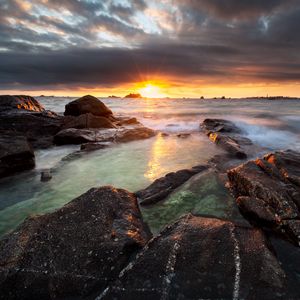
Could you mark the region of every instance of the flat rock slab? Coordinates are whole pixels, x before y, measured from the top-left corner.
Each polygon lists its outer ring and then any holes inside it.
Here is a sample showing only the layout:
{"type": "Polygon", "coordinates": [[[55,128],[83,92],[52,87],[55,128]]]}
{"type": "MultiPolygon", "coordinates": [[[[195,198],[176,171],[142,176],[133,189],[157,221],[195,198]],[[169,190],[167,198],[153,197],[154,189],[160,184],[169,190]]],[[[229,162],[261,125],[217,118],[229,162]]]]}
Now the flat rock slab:
{"type": "Polygon", "coordinates": [[[108,129],[97,129],[93,128],[83,129],[77,129],[71,128],[62,130],[56,134],[54,138],[54,142],[59,145],[68,144],[78,144],[94,142],[129,142],[134,140],[138,140],[145,139],[152,137],[156,134],[154,130],[141,126],[130,128],[108,129]]]}
{"type": "Polygon", "coordinates": [[[27,170],[34,168],[35,164],[35,158],[33,150],[26,137],[20,135],[16,135],[15,133],[8,134],[7,132],[0,132],[0,178],[10,175],[16,172],[27,170]]]}
{"type": "Polygon", "coordinates": [[[167,228],[158,236],[151,240],[133,262],[120,272],[118,279],[98,295],[97,300],[104,299],[244,299],[285,299],[294,294],[286,289],[285,282],[285,274],[275,256],[269,248],[264,234],[258,229],[241,227],[231,222],[218,219],[198,217],[188,215],[183,217],[177,222],[167,228]]]}
{"type": "Polygon", "coordinates": [[[143,247],[151,236],[147,227],[142,220],[135,196],[127,191],[110,187],[102,187],[92,189],[69,203],[62,208],[52,213],[28,219],[15,231],[4,238],[0,244],[0,299],[77,299],[102,290],[110,281],[114,279],[129,261],[130,257],[138,250],[143,247]]]}
{"type": "Polygon", "coordinates": [[[252,160],[235,168],[228,171],[228,176],[231,187],[235,194],[237,203],[244,216],[250,221],[261,226],[265,226],[273,229],[281,233],[286,237],[293,240],[298,246],[300,242],[300,214],[299,210],[300,206],[300,153],[290,150],[267,154],[261,159],[252,160]]]}
{"type": "Polygon", "coordinates": [[[229,156],[240,159],[243,159],[247,158],[246,147],[252,144],[251,140],[242,136],[241,134],[242,132],[235,124],[230,121],[221,119],[205,119],[201,124],[201,128],[203,129],[210,140],[218,145],[227,152],[229,156]]]}
{"type": "Polygon", "coordinates": [[[193,176],[207,169],[208,167],[204,165],[200,165],[194,167],[190,169],[185,169],[174,172],[169,173],[163,177],[155,180],[151,185],[146,188],[135,193],[139,199],[141,205],[147,205],[154,204],[164,199],[173,191],[184,183],[193,176]]]}

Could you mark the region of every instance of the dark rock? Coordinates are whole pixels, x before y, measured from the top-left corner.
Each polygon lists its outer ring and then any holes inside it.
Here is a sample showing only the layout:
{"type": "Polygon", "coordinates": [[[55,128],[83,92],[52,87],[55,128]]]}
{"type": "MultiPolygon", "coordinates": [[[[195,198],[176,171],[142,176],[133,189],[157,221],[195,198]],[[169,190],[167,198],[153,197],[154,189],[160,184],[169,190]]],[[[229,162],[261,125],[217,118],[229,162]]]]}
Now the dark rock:
{"type": "Polygon", "coordinates": [[[4,177],[12,174],[16,172],[27,170],[34,168],[35,164],[35,158],[33,150],[31,146],[27,141],[26,137],[14,134],[9,134],[0,132],[0,177],[4,177]]]}
{"type": "Polygon", "coordinates": [[[127,95],[123,98],[144,98],[140,95],[142,94],[136,93],[131,93],[127,95]]]}
{"type": "Polygon", "coordinates": [[[62,208],[52,213],[27,219],[16,231],[8,235],[0,243],[0,281],[1,299],[81,299],[95,292],[101,291],[110,281],[114,280],[119,273],[128,263],[131,256],[142,247],[143,247],[150,237],[148,229],[144,224],[134,195],[124,190],[106,187],[92,189],[69,203],[62,208]]]}
{"type": "Polygon", "coordinates": [[[80,149],[83,151],[93,151],[102,149],[106,148],[110,145],[109,142],[105,142],[101,143],[88,143],[82,144],[80,149]]]}
{"type": "Polygon", "coordinates": [[[0,115],[0,130],[13,131],[26,136],[34,148],[45,148],[53,145],[53,136],[60,130],[62,122],[62,118],[54,113],[46,111],[41,113],[31,112],[25,112],[9,113],[5,113],[0,115]]]}
{"type": "Polygon", "coordinates": [[[29,96],[21,95],[17,95],[13,96],[9,95],[0,95],[0,113],[4,112],[20,110],[25,110],[30,111],[41,112],[45,110],[41,104],[34,98],[29,96]]]}
{"type": "Polygon", "coordinates": [[[44,182],[50,181],[52,179],[51,170],[44,170],[46,171],[42,171],[41,174],[41,181],[44,182]]]}
{"type": "Polygon", "coordinates": [[[189,216],[182,217],[179,221],[168,227],[158,236],[151,240],[133,262],[123,269],[116,281],[108,286],[103,292],[99,294],[97,300],[104,299],[288,299],[295,297],[295,287],[289,291],[285,285],[286,280],[284,272],[276,257],[268,247],[268,243],[263,233],[258,229],[242,227],[231,222],[218,219],[189,216]]]}
{"type": "Polygon", "coordinates": [[[139,127],[121,130],[118,131],[116,136],[115,139],[116,142],[128,142],[136,140],[147,139],[156,135],[156,133],[155,131],[151,129],[146,127],[141,126],[139,127]]]}
{"type": "Polygon", "coordinates": [[[101,116],[106,117],[112,114],[112,111],[103,103],[97,98],[90,95],[87,95],[80,98],[69,103],[65,106],[65,110],[64,115],[68,116],[66,115],[78,116],[82,114],[90,113],[97,116],[101,116]]]}
{"type": "Polygon", "coordinates": [[[163,137],[168,137],[170,135],[168,133],[162,132],[160,135],[163,137]]]}
{"type": "Polygon", "coordinates": [[[201,172],[207,169],[207,166],[196,166],[191,169],[185,169],[174,172],[169,173],[163,177],[155,180],[151,185],[146,188],[135,193],[140,201],[140,205],[145,205],[154,204],[166,198],[170,193],[196,174],[201,172]]]}
{"type": "Polygon", "coordinates": [[[134,128],[105,129],[95,129],[91,128],[87,129],[77,129],[71,128],[60,131],[54,138],[54,142],[59,145],[68,144],[78,144],[94,142],[128,142],[136,140],[144,139],[149,138],[155,135],[154,131],[148,128],[141,126],[134,128]]]}
{"type": "Polygon", "coordinates": [[[186,138],[192,135],[189,133],[181,133],[176,135],[178,138],[186,138]]]}
{"type": "Polygon", "coordinates": [[[140,124],[136,118],[119,117],[120,118],[116,118],[116,125],[120,126],[127,125],[133,125],[140,124]]]}
{"type": "Polygon", "coordinates": [[[116,124],[115,126],[108,118],[99,116],[96,116],[90,113],[86,113],[88,114],[83,114],[79,116],[68,116],[64,117],[63,122],[64,124],[62,129],[75,128],[79,129],[90,128],[116,128],[116,124]]]}
{"type": "Polygon", "coordinates": [[[236,195],[237,203],[241,211],[244,215],[250,221],[256,224],[269,227],[281,233],[286,237],[292,239],[298,246],[300,242],[300,214],[299,210],[300,206],[300,153],[289,150],[268,154],[261,159],[257,159],[254,161],[250,161],[227,172],[231,187],[236,195]]]}
{"type": "Polygon", "coordinates": [[[242,136],[241,135],[242,131],[235,125],[231,121],[219,119],[206,119],[202,122],[201,126],[211,141],[215,143],[225,150],[230,156],[235,158],[242,159],[247,158],[246,150],[247,146],[252,145],[252,141],[242,136]]]}

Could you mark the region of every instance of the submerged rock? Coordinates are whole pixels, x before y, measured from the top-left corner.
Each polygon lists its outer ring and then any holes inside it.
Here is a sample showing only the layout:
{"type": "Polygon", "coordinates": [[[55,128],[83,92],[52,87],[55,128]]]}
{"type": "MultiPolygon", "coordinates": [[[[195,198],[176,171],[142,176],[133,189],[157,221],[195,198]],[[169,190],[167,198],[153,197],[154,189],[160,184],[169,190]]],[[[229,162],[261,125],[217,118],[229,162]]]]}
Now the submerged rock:
{"type": "Polygon", "coordinates": [[[52,178],[51,170],[49,168],[48,170],[42,171],[41,174],[41,181],[44,182],[50,181],[52,178]]]}
{"type": "Polygon", "coordinates": [[[6,112],[20,110],[33,111],[38,112],[42,112],[45,110],[41,104],[34,98],[30,96],[22,95],[13,95],[15,96],[7,95],[0,95],[0,112],[6,112]]]}
{"type": "Polygon", "coordinates": [[[16,172],[27,170],[34,168],[35,164],[35,158],[33,150],[31,146],[27,141],[26,137],[19,135],[13,133],[9,134],[0,131],[0,178],[10,175],[16,172]]]}
{"type": "Polygon", "coordinates": [[[300,214],[299,210],[300,206],[300,153],[290,150],[267,154],[261,159],[250,161],[242,165],[228,171],[228,177],[232,188],[236,196],[237,203],[241,211],[247,219],[259,225],[269,227],[281,233],[286,237],[291,239],[298,245],[300,245],[300,214]]]}
{"type": "Polygon", "coordinates": [[[102,142],[97,143],[88,143],[82,144],[80,150],[83,151],[93,151],[102,149],[106,148],[111,144],[108,142],[102,142]]]}
{"type": "Polygon", "coordinates": [[[166,198],[170,193],[196,174],[201,172],[207,169],[207,166],[201,165],[194,167],[190,169],[185,169],[174,172],[169,173],[163,177],[155,180],[151,185],[146,188],[135,193],[139,199],[141,205],[145,205],[154,204],[166,198]]]}
{"type": "Polygon", "coordinates": [[[243,159],[247,157],[246,151],[243,146],[248,146],[252,144],[251,140],[241,136],[241,130],[237,127],[230,121],[221,119],[206,119],[202,122],[201,126],[205,131],[210,140],[217,144],[226,151],[231,156],[239,159],[243,159]]]}
{"type": "Polygon", "coordinates": [[[104,289],[108,283],[115,279],[119,273],[128,263],[130,257],[148,241],[150,234],[147,227],[142,220],[135,196],[127,191],[110,187],[103,187],[92,189],[58,210],[52,213],[27,219],[17,230],[5,237],[0,244],[0,299],[75,299],[84,297],[104,289]]]}
{"type": "Polygon", "coordinates": [[[96,116],[100,116],[107,117],[110,115],[112,115],[112,111],[102,102],[97,98],[90,95],[86,95],[69,103],[65,106],[65,110],[64,115],[78,116],[83,114],[90,113],[96,116]]]}
{"type": "Polygon", "coordinates": [[[298,293],[294,289],[288,291],[285,285],[286,280],[284,272],[276,257],[268,247],[268,243],[262,232],[258,229],[242,227],[231,222],[218,219],[198,217],[187,215],[172,225],[168,227],[159,235],[150,241],[134,261],[121,271],[117,280],[106,288],[96,299],[228,299],[286,299],[298,293]]]}

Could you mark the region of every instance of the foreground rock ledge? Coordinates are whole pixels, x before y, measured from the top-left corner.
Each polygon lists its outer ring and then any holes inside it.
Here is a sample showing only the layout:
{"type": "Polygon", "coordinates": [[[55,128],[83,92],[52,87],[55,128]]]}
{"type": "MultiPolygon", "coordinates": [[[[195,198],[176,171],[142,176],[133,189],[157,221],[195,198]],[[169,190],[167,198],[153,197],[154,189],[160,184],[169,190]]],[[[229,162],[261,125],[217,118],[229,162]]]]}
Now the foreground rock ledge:
{"type": "Polygon", "coordinates": [[[236,196],[236,200],[239,207],[244,216],[253,223],[263,226],[271,228],[278,232],[282,233],[285,237],[290,239],[300,246],[300,153],[290,150],[267,154],[261,159],[250,161],[229,171],[228,175],[231,186],[236,196]]]}
{"type": "Polygon", "coordinates": [[[218,219],[197,217],[188,214],[172,225],[168,227],[157,237],[150,241],[134,262],[128,265],[120,274],[118,279],[97,296],[96,300],[105,299],[276,299],[285,299],[293,296],[293,291],[288,291],[285,284],[285,274],[275,256],[269,248],[266,240],[261,230],[238,226],[231,222],[218,219]]]}
{"type": "Polygon", "coordinates": [[[92,189],[69,203],[62,208],[53,213],[28,219],[14,232],[5,237],[0,243],[0,299],[57,299],[66,298],[71,299],[84,297],[96,291],[100,291],[119,274],[120,270],[125,267],[132,255],[147,242],[151,235],[142,220],[135,196],[127,191],[110,187],[102,187],[92,189]]]}

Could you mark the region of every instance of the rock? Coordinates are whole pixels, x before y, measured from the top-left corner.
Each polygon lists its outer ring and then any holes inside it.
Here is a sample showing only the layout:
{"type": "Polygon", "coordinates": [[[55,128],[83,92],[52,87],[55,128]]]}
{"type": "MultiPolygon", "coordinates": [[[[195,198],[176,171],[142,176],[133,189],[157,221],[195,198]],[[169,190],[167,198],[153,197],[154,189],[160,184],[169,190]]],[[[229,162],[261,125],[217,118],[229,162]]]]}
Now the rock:
{"type": "Polygon", "coordinates": [[[240,159],[244,159],[247,158],[246,150],[247,146],[253,145],[252,144],[251,140],[241,136],[242,131],[230,121],[226,120],[218,119],[206,119],[202,122],[201,126],[211,141],[217,144],[227,152],[229,156],[240,159]]]}
{"type": "Polygon", "coordinates": [[[100,293],[96,299],[222,299],[287,299],[299,296],[299,289],[287,290],[285,274],[275,255],[268,247],[268,243],[262,231],[237,225],[229,221],[211,218],[196,217],[188,214],[172,225],[167,227],[162,233],[150,241],[134,261],[121,271],[117,280],[109,285],[105,290],[100,293]]]}
{"type": "Polygon", "coordinates": [[[179,138],[186,138],[191,136],[191,134],[189,133],[182,133],[175,135],[179,138]]]}
{"type": "Polygon", "coordinates": [[[90,113],[96,116],[100,116],[105,117],[112,115],[112,111],[102,102],[97,98],[90,95],[87,95],[80,98],[69,103],[65,106],[65,110],[64,115],[78,116],[83,114],[90,113]]]}
{"type": "Polygon", "coordinates": [[[9,113],[4,113],[0,114],[0,130],[13,131],[19,134],[25,135],[34,148],[45,148],[53,145],[53,136],[60,130],[62,122],[61,117],[51,112],[46,111],[39,113],[35,112],[31,112],[23,111],[25,112],[9,113]]]}
{"type": "Polygon", "coordinates": [[[88,143],[82,144],[80,150],[85,151],[93,151],[102,149],[106,148],[111,144],[108,142],[105,142],[101,143],[88,143]]]}
{"type": "Polygon", "coordinates": [[[207,169],[207,166],[199,165],[201,166],[196,166],[191,169],[185,169],[174,172],[169,173],[163,177],[155,180],[151,185],[146,188],[135,193],[139,200],[141,205],[145,205],[154,204],[166,198],[170,193],[196,174],[201,172],[207,169]]]}
{"type": "Polygon", "coordinates": [[[51,171],[50,169],[48,170],[42,171],[41,174],[41,181],[44,182],[50,181],[52,178],[51,171]]]}
{"type": "Polygon", "coordinates": [[[108,283],[115,279],[121,270],[128,264],[129,260],[151,237],[147,227],[144,223],[134,195],[124,190],[110,187],[103,187],[92,189],[58,210],[52,213],[27,219],[16,231],[8,235],[0,243],[0,299],[82,299],[105,288],[108,283]]]}
{"type": "Polygon", "coordinates": [[[120,118],[116,118],[116,125],[120,126],[127,125],[134,125],[141,124],[137,119],[133,117],[134,118],[122,117],[118,117],[120,118]]]}
{"type": "Polygon", "coordinates": [[[116,136],[115,139],[116,142],[128,142],[136,140],[146,139],[152,137],[156,135],[156,133],[155,131],[151,129],[146,127],[141,126],[139,127],[121,130],[118,131],[116,136]]]}
{"type": "Polygon", "coordinates": [[[267,154],[261,159],[257,159],[246,163],[228,171],[228,177],[232,188],[236,196],[237,203],[241,211],[246,218],[257,225],[268,227],[282,234],[299,245],[300,241],[300,214],[299,210],[300,206],[300,153],[290,150],[267,154]]]}
{"type": "Polygon", "coordinates": [[[149,138],[157,134],[152,130],[142,126],[138,126],[140,127],[132,128],[106,129],[95,129],[91,128],[87,129],[75,129],[73,128],[61,130],[54,138],[54,142],[58,145],[69,144],[78,144],[94,142],[128,142],[136,140],[144,139],[149,138]]]}
{"type": "Polygon", "coordinates": [[[95,116],[90,113],[86,113],[88,114],[83,114],[79,116],[73,117],[75,116],[66,116],[63,121],[64,123],[62,129],[75,128],[79,129],[88,128],[116,128],[117,126],[112,123],[108,118],[99,116],[95,116]]]}
{"type": "Polygon", "coordinates": [[[136,93],[131,93],[127,95],[123,98],[144,98],[140,95],[142,94],[136,93]]]}
{"type": "Polygon", "coordinates": [[[35,158],[33,150],[31,146],[27,140],[25,136],[17,135],[12,133],[8,134],[5,132],[0,132],[0,178],[10,175],[16,172],[27,170],[34,168],[35,164],[35,158]]]}
{"type": "Polygon", "coordinates": [[[38,112],[42,112],[45,110],[41,104],[34,98],[29,96],[21,95],[17,95],[13,96],[9,95],[0,95],[0,113],[4,112],[20,110],[33,111],[38,112]]]}

